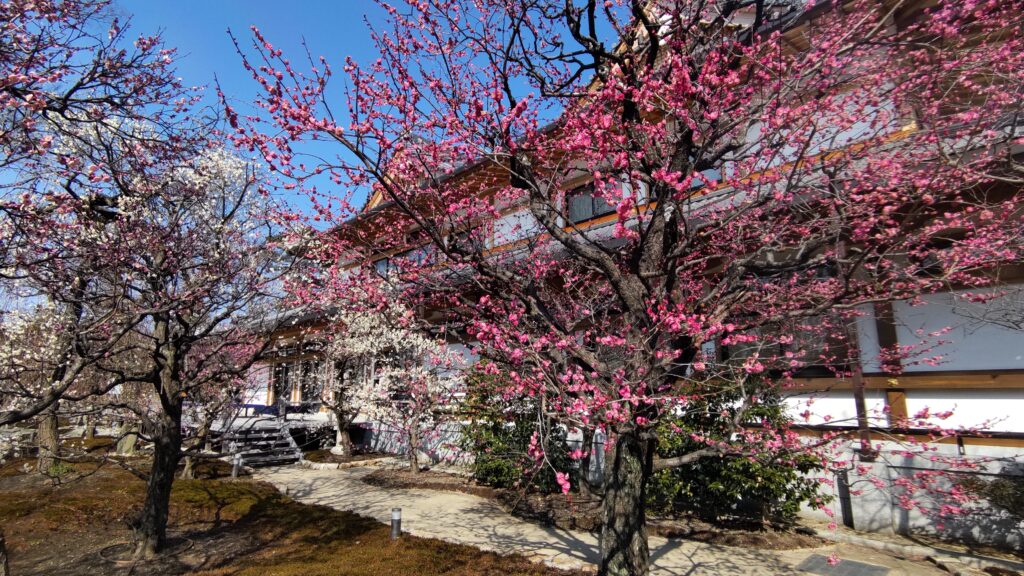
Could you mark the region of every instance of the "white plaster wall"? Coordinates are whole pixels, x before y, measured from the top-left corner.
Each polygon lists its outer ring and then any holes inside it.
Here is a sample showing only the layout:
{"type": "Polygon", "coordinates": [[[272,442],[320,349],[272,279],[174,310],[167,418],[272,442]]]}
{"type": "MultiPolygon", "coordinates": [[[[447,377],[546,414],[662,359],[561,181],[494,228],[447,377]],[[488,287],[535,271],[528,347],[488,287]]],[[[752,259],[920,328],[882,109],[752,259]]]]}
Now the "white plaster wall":
{"type": "MultiPolygon", "coordinates": [[[[421,465],[429,465],[433,463],[467,463],[471,455],[464,452],[459,446],[461,439],[461,423],[448,423],[438,428],[435,433],[423,441],[419,455],[421,465]]],[[[362,425],[367,430],[362,446],[372,451],[388,454],[407,454],[408,448],[404,434],[399,430],[379,422],[369,422],[362,425]]]]}
{"type": "Polygon", "coordinates": [[[493,233],[492,246],[499,246],[536,235],[541,229],[540,225],[532,214],[525,208],[502,216],[493,222],[493,233]]]}
{"type": "MultiPolygon", "coordinates": [[[[971,390],[941,389],[927,390],[914,389],[905,391],[908,415],[913,416],[926,408],[933,414],[952,411],[952,415],[945,418],[929,417],[928,422],[946,429],[977,428],[994,432],[1024,432],[1024,390],[971,390]]],[[[785,399],[789,414],[800,424],[854,425],[857,421],[852,391],[832,391],[809,395],[794,395],[785,399]],[[807,410],[811,411],[811,419],[805,420],[802,415],[807,410]]],[[[886,426],[887,420],[884,411],[885,402],[883,390],[866,390],[865,395],[866,406],[873,425],[886,426]]]]}
{"type": "MultiPolygon", "coordinates": [[[[899,444],[883,443],[881,456],[873,463],[859,462],[852,449],[852,444],[846,446],[840,458],[863,465],[866,469],[858,470],[856,466],[847,466],[851,492],[852,521],[856,530],[873,532],[922,533],[939,535],[943,537],[1000,545],[1020,549],[1024,548],[1024,523],[1009,516],[1005,512],[987,505],[984,501],[978,501],[970,514],[963,513],[952,516],[940,517],[935,513],[943,502],[940,495],[919,493],[915,497],[933,512],[926,514],[917,509],[906,510],[898,505],[900,489],[894,482],[901,477],[910,477],[919,470],[940,469],[944,466],[927,458],[911,457],[900,454],[899,444]],[[880,486],[871,480],[881,480],[880,486]]],[[[1024,458],[1017,449],[998,447],[967,447],[979,453],[973,455],[969,452],[965,457],[978,459],[983,463],[982,470],[989,474],[1021,474],[1024,470],[1024,458]]],[[[820,489],[821,493],[833,496],[833,501],[826,506],[832,515],[803,506],[801,516],[812,520],[843,522],[838,484],[823,484],[820,489]]],[[[956,444],[936,444],[936,453],[948,456],[957,456],[956,444]]],[[[827,471],[828,478],[837,479],[836,471],[827,471]]],[[[995,476],[980,476],[990,479],[995,476]]]]}
{"type": "Polygon", "coordinates": [[[271,379],[272,366],[269,364],[258,363],[251,366],[247,374],[245,386],[242,391],[242,397],[241,402],[245,404],[255,404],[268,405],[268,390],[271,379]]]}
{"type": "Polygon", "coordinates": [[[1024,390],[908,390],[906,402],[908,413],[911,416],[927,408],[931,414],[952,411],[952,415],[945,419],[930,418],[931,422],[945,428],[978,427],[984,430],[1014,432],[1024,432],[1024,390]]]}
{"type": "MultiPolygon", "coordinates": [[[[803,394],[790,396],[784,399],[785,404],[790,415],[797,424],[807,424],[816,425],[825,424],[841,426],[847,426],[856,425],[856,411],[852,391],[830,391],[813,394],[803,394]],[[806,420],[802,414],[806,411],[810,411],[810,418],[806,420]]],[[[884,392],[875,390],[867,390],[865,394],[865,403],[873,425],[885,425],[884,409],[885,403],[884,392]]]]}
{"type": "MultiPolygon", "coordinates": [[[[446,343],[447,352],[454,358],[452,368],[443,370],[438,374],[443,378],[459,378],[475,364],[479,361],[479,355],[473,352],[471,348],[472,344],[454,343],[446,343]]],[[[461,391],[454,394],[458,397],[465,397],[465,392],[461,391]]]]}
{"type": "Polygon", "coordinates": [[[463,368],[469,368],[479,360],[479,356],[473,352],[471,347],[473,343],[466,344],[464,343],[446,343],[447,351],[459,359],[460,367],[463,368]]]}

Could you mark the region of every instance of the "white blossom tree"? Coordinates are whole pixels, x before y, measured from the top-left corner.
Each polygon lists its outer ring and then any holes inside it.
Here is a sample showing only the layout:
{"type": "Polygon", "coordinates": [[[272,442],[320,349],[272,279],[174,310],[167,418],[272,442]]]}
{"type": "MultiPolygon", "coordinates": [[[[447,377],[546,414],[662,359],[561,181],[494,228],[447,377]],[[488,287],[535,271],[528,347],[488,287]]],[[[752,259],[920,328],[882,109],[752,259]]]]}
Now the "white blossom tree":
{"type": "MultiPolygon", "coordinates": [[[[31,403],[51,389],[55,384],[52,377],[55,367],[54,359],[59,358],[63,342],[61,317],[51,304],[41,304],[28,309],[17,309],[6,312],[0,319],[0,404],[0,409],[8,411],[18,410],[31,403]]],[[[38,449],[37,471],[45,472],[51,469],[56,462],[60,445],[57,424],[57,403],[53,402],[39,417],[36,441],[38,449]]]]}
{"type": "Polygon", "coordinates": [[[383,308],[368,310],[345,310],[336,314],[332,321],[333,331],[324,349],[322,402],[333,412],[336,426],[336,444],[331,452],[343,456],[351,456],[352,444],[348,429],[360,413],[379,426],[398,435],[400,442],[405,446],[412,471],[419,471],[418,454],[425,442],[437,437],[446,420],[446,408],[459,388],[459,381],[451,375],[459,359],[448,351],[444,343],[417,330],[410,323],[413,317],[409,310],[396,302],[383,308]]]}

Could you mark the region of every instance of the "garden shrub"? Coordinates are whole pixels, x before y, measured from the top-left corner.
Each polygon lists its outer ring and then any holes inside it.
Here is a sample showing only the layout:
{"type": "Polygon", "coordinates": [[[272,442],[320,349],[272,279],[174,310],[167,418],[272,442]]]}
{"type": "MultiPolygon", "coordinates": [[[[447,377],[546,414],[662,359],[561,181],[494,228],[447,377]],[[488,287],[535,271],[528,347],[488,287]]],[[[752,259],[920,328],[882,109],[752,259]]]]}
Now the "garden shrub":
{"type": "Polygon", "coordinates": [[[44,472],[49,476],[59,478],[73,473],[77,471],[73,465],[63,461],[58,460],[44,472]]]}
{"type": "Polygon", "coordinates": [[[991,479],[984,479],[977,477],[967,477],[959,483],[970,492],[983,499],[995,507],[1004,511],[1017,520],[1024,521],[1024,476],[1004,476],[991,479]]]}
{"type": "MultiPolygon", "coordinates": [[[[808,454],[776,455],[768,458],[740,456],[705,457],[685,466],[658,472],[652,477],[647,494],[648,510],[662,514],[692,514],[707,521],[736,520],[766,524],[789,525],[795,522],[801,504],[818,497],[818,482],[807,475],[821,467],[816,460],[808,454]]],[[[730,432],[721,424],[729,419],[720,417],[723,411],[732,413],[737,404],[735,396],[727,393],[716,397],[709,395],[688,405],[686,412],[675,420],[666,422],[659,431],[657,453],[659,457],[680,456],[706,446],[691,439],[689,431],[714,431],[721,440],[730,432]]],[[[764,400],[746,417],[753,422],[767,422],[773,426],[785,425],[787,421],[784,408],[778,398],[764,400]]]]}
{"type": "Polygon", "coordinates": [[[473,455],[472,471],[474,479],[481,484],[499,488],[531,488],[546,493],[558,492],[560,488],[556,480],[556,471],[568,473],[573,486],[577,486],[575,464],[570,458],[565,429],[554,425],[541,415],[537,401],[529,397],[505,398],[500,391],[503,373],[487,374],[485,365],[478,365],[467,378],[468,394],[464,408],[468,422],[462,432],[461,448],[473,455]],[[538,465],[528,452],[535,432],[544,439],[545,461],[538,465]]]}

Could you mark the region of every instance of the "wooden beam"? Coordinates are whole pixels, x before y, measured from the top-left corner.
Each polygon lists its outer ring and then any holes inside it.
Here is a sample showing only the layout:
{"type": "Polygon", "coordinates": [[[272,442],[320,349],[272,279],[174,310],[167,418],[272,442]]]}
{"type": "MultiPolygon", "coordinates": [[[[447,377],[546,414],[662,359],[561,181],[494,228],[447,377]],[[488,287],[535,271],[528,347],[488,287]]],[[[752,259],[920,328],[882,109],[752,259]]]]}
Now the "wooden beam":
{"type": "MultiPolygon", "coordinates": [[[[943,437],[934,439],[926,434],[914,433],[884,432],[870,431],[871,441],[887,442],[913,440],[919,442],[925,442],[941,444],[958,444],[958,439],[966,446],[980,446],[1018,448],[1024,448],[1024,438],[1014,435],[995,433],[991,436],[955,436],[943,437]]],[[[793,430],[802,436],[813,437],[821,437],[824,433],[829,431],[826,426],[811,428],[804,428],[794,427],[793,430]]],[[[847,435],[851,439],[857,438],[859,432],[851,427],[838,428],[834,431],[847,435]]]]}
{"type": "MultiPolygon", "coordinates": [[[[962,389],[989,390],[1024,389],[1024,371],[994,371],[982,373],[975,372],[931,373],[911,373],[898,376],[874,375],[865,375],[863,379],[866,390],[915,389],[962,389]]],[[[794,385],[790,390],[808,392],[834,390],[852,390],[853,386],[850,379],[819,377],[817,378],[794,378],[794,385]]]]}
{"type": "Polygon", "coordinates": [[[321,319],[308,323],[297,326],[293,326],[282,328],[271,334],[271,338],[276,341],[297,338],[301,339],[308,335],[317,333],[322,331],[327,327],[327,323],[321,319]]]}

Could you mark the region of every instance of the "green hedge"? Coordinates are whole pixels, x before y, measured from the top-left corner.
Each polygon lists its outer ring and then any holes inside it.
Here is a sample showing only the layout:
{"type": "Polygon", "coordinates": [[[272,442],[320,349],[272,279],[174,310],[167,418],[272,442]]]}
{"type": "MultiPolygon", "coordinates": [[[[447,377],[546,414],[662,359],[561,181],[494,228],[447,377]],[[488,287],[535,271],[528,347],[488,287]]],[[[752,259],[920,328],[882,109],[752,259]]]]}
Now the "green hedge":
{"type": "MultiPolygon", "coordinates": [[[[816,459],[806,454],[778,454],[766,449],[759,453],[756,445],[745,445],[754,455],[706,457],[688,465],[656,473],[648,488],[648,507],[652,512],[666,514],[689,513],[710,521],[729,519],[788,525],[795,521],[801,505],[816,498],[819,483],[805,474],[821,469],[816,459]]],[[[707,446],[691,439],[690,432],[696,432],[719,441],[728,440],[729,430],[726,423],[733,417],[739,394],[726,391],[716,395],[705,395],[704,399],[690,403],[683,415],[660,426],[658,433],[658,457],[680,456],[707,446]]],[[[785,426],[788,422],[784,407],[777,397],[766,396],[745,416],[749,422],[767,422],[773,426],[785,426]]]]}

